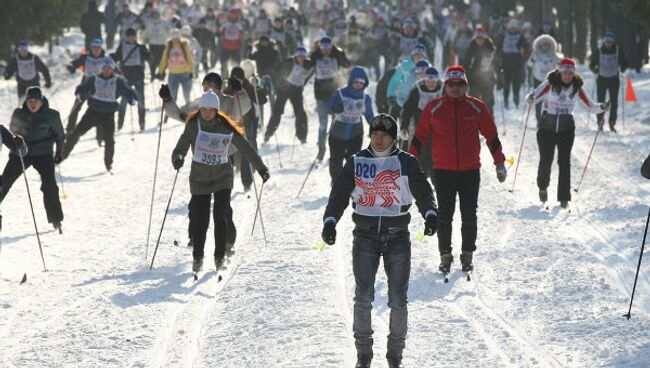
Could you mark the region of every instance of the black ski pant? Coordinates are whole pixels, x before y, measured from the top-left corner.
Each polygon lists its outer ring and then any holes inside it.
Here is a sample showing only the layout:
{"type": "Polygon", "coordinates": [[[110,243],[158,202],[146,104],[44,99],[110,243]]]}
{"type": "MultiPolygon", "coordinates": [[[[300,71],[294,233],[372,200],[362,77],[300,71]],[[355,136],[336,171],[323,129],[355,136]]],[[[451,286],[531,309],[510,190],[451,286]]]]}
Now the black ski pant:
{"type": "MultiPolygon", "coordinates": [[[[138,115],[139,119],[138,121],[140,130],[144,130],[145,126],[145,116],[146,114],[145,101],[144,80],[127,80],[127,84],[135,90],[138,99],[137,103],[138,115]]],[[[118,130],[121,130],[124,124],[127,106],[127,102],[126,98],[122,98],[119,105],[118,116],[118,130]]]]}
{"type": "Polygon", "coordinates": [[[389,334],[387,344],[387,357],[401,358],[405,343],[408,322],[407,297],[410,273],[411,247],[408,228],[394,232],[383,232],[379,233],[358,228],[353,231],[353,240],[352,261],[355,280],[354,314],[353,331],[358,355],[372,356],[373,334],[371,323],[371,314],[375,288],[375,279],[379,264],[382,257],[388,284],[388,305],[390,309],[389,334]]]}
{"type": "Polygon", "coordinates": [[[102,131],[102,138],[105,142],[104,153],[104,161],[106,169],[108,170],[112,167],[114,152],[114,134],[115,128],[114,113],[104,113],[88,108],[78,124],[73,131],[68,134],[65,144],[63,155],[66,159],[67,158],[81,137],[89,130],[94,127],[101,127],[102,131]]]}
{"type": "MultiPolygon", "coordinates": [[[[233,211],[229,201],[227,212],[227,222],[228,220],[226,235],[226,247],[227,249],[232,247],[236,241],[237,234],[237,230],[235,225],[233,221],[233,211]]],[[[193,243],[193,235],[194,233],[192,219],[190,216],[188,224],[188,236],[193,243]]],[[[190,200],[188,207],[189,212],[192,212],[192,201],[190,200]]]]}
{"type": "MultiPolygon", "coordinates": [[[[67,124],[66,129],[66,134],[70,134],[75,128],[77,124],[78,115],[82,108],[84,103],[83,101],[75,101],[69,115],[67,124]]],[[[96,133],[96,140],[100,146],[103,139],[103,134],[101,126],[97,126],[96,133]]]]}
{"type": "MultiPolygon", "coordinates": [[[[617,117],[618,100],[620,85],[620,81],[618,76],[606,78],[604,77],[598,76],[596,81],[597,85],[597,102],[604,102],[606,97],[605,98],[607,92],[609,95],[609,100],[611,103],[608,122],[610,127],[614,127],[616,123],[617,117]]],[[[598,123],[604,122],[604,112],[597,115],[598,123]]]]}
{"type": "Polygon", "coordinates": [[[151,53],[151,61],[150,66],[151,80],[152,80],[152,82],[156,75],[156,69],[160,63],[160,61],[162,58],[164,51],[165,47],[164,43],[163,45],[149,45],[149,49],[151,53]]]}
{"type": "Polygon", "coordinates": [[[193,241],[193,255],[194,259],[204,258],[204,248],[206,240],[206,234],[209,226],[211,205],[212,199],[214,196],[214,202],[212,210],[214,225],[215,253],[215,257],[223,259],[225,255],[225,250],[230,207],[230,197],[231,189],[225,189],[214,193],[201,195],[193,194],[189,204],[190,230],[190,236],[193,241]]]}
{"type": "Polygon", "coordinates": [[[438,245],[440,254],[450,254],[452,251],[451,240],[452,242],[452,223],[456,205],[456,196],[458,195],[460,204],[461,218],[462,252],[474,252],[476,249],[477,227],[477,205],[480,182],[480,170],[454,171],[436,169],[434,178],[436,194],[438,201],[438,245]]]}
{"type": "Polygon", "coordinates": [[[332,184],[343,168],[344,160],[346,160],[361,150],[363,140],[363,136],[352,137],[348,140],[340,139],[330,135],[328,141],[329,141],[330,157],[329,170],[332,184]]]}
{"type": "Polygon", "coordinates": [[[221,65],[221,76],[225,76],[229,75],[229,61],[233,61],[234,65],[239,65],[241,61],[241,51],[239,50],[233,51],[229,51],[222,49],[220,51],[219,58],[221,65]]]}
{"type": "Polygon", "coordinates": [[[514,103],[518,108],[520,100],[520,90],[523,79],[522,62],[518,53],[516,56],[520,60],[515,60],[511,57],[508,58],[503,71],[504,80],[503,93],[505,107],[508,107],[508,102],[512,85],[513,99],[514,103]]]}
{"type": "Polygon", "coordinates": [[[293,108],[295,119],[295,131],[296,136],[302,143],[306,143],[308,129],[307,124],[307,116],[304,109],[303,96],[303,88],[299,87],[288,87],[279,91],[278,92],[277,97],[272,107],[272,112],[265,133],[265,142],[273,136],[279,125],[287,100],[289,100],[293,108]]]}
{"type": "Polygon", "coordinates": [[[557,163],[559,168],[557,195],[557,201],[571,201],[571,179],[570,158],[575,136],[575,129],[558,132],[547,129],[539,129],[537,132],[537,137],[540,159],[538,170],[537,185],[540,190],[546,190],[550,183],[550,177],[556,146],[558,153],[557,163]]]}
{"type": "MultiPolygon", "coordinates": [[[[61,204],[59,197],[59,189],[56,183],[54,161],[51,155],[28,155],[23,158],[26,170],[32,165],[41,177],[41,189],[47,217],[49,223],[60,222],[63,220],[63,214],[61,204]]],[[[6,195],[14,183],[22,174],[22,168],[19,156],[12,153],[9,155],[9,159],[2,175],[2,191],[0,201],[3,201],[6,195]]]]}

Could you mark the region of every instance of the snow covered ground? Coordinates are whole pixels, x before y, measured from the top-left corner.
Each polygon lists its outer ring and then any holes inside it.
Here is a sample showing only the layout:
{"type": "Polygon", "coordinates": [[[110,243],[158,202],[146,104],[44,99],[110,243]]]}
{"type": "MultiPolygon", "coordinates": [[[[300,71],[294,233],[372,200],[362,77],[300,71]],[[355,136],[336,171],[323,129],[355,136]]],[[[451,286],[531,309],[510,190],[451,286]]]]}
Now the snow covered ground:
{"type": "MultiPolygon", "coordinates": [[[[16,182],[4,204],[4,245],[0,259],[0,367],[353,367],[356,354],[351,330],[354,284],[351,268],[351,223],[349,209],[338,227],[338,242],[320,252],[314,246],[320,239],[321,219],[330,189],[326,164],[312,173],[300,199],[295,196],[316,153],[317,116],[310,114],[308,144],[296,146],[293,156],[293,117],[289,106],[279,131],[282,169],[273,144],[259,149],[272,171],[261,202],[268,247],[258,224],[251,236],[255,204],[253,193],[244,193],[237,179],[232,202],[239,232],[237,252],[220,283],[209,271],[194,284],[190,273],[191,251],[186,248],[187,204],[189,198],[188,167],[181,169],[153,271],[147,270],[174,176],[169,157],[183,126],[171,120],[164,126],[149,257],[144,259],[160,105],[147,84],[147,131],[131,140],[129,114],[123,130],[116,135],[115,176],[107,175],[91,130],[61,166],[65,188],[63,236],[47,225],[36,171],[27,171],[48,270],[43,273],[23,180],[16,182]],[[28,283],[18,285],[26,271],[28,283]]],[[[580,192],[574,196],[572,213],[561,211],[555,202],[547,214],[539,211],[535,181],[538,157],[533,116],[530,121],[515,194],[510,194],[514,169],[505,184],[498,184],[487,149],[483,149],[482,185],[479,202],[479,232],[474,281],[466,282],[459,270],[452,273],[449,284],[443,284],[437,271],[437,239],[416,239],[424,223],[417,215],[412,225],[412,270],[409,294],[410,327],[404,356],[406,367],[454,366],[571,367],[603,366],[644,367],[650,360],[650,282],[647,263],[643,265],[631,321],[622,318],[627,309],[650,197],[650,183],[639,176],[639,168],[650,147],[650,114],[640,104],[628,104],[625,127],[619,118],[619,134],[601,133],[580,192]]],[[[376,367],[383,367],[389,315],[386,278],[381,267],[377,278],[374,317],[376,367]]],[[[577,136],[572,157],[572,178],[576,186],[596,131],[596,124],[579,107],[577,136]]],[[[506,110],[506,135],[499,110],[496,116],[506,156],[516,155],[523,131],[522,110],[506,110]]],[[[73,102],[73,88],[81,76],[69,77],[60,64],[55,67],[54,105],[65,118],[73,102]]],[[[15,97],[13,84],[0,92],[0,114],[8,123],[15,97]]],[[[640,102],[650,99],[650,76],[632,74],[640,102]]],[[[306,92],[307,110],[316,110],[311,85],[306,92]]],[[[73,54],[80,44],[79,37],[66,40],[73,54]]],[[[550,198],[554,198],[558,169],[554,166],[550,198]]],[[[587,92],[592,90],[593,78],[584,68],[587,92]]],[[[458,214],[453,244],[460,244],[458,214]]],[[[212,253],[213,241],[208,237],[206,254],[212,253]]],[[[4,168],[6,150],[0,160],[4,168]]]]}

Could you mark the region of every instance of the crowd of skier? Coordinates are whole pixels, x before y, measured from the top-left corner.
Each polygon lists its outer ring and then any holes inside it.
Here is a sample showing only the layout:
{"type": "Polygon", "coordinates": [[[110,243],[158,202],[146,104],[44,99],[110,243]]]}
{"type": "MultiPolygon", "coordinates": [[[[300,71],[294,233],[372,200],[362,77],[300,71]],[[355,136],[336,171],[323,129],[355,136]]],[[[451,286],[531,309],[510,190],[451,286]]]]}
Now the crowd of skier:
{"type": "MultiPolygon", "coordinates": [[[[409,212],[413,199],[425,223],[424,235],[439,237],[440,273],[449,274],[452,264],[452,221],[458,197],[460,203],[462,240],[460,258],[463,272],[472,272],[478,230],[477,211],[480,183],[480,136],[484,137],[500,183],[508,176],[495,118],[498,109],[521,108],[523,99],[529,114],[534,105],[540,158],[537,179],[540,202],[547,203],[553,159],[557,148],[558,166],[557,202],[565,209],[571,200],[570,154],[575,138],[574,108],[578,101],[596,116],[597,128],[602,130],[606,117],[610,131],[616,132],[620,76],[627,68],[625,55],[612,32],[604,33],[601,46],[592,53],[589,67],[596,76],[597,102],[585,90],[574,59],[561,54],[552,23],[544,20],[537,33],[530,22],[511,15],[481,23],[480,7],[472,6],[467,12],[434,6],[433,10],[417,1],[400,7],[381,3],[344,12],[340,7],[319,8],[314,2],[297,7],[248,4],[217,8],[194,1],[194,5],[146,2],[138,12],[135,4],[123,3],[120,12],[114,12],[115,0],[109,0],[103,14],[95,1],[90,1],[79,25],[85,36],[85,49],[66,66],[70,73],[83,72],[64,131],[61,114],[50,106],[46,95],[53,82],[46,62],[30,51],[29,40],[20,41],[4,72],[5,79],[16,78],[19,103],[7,129],[2,127],[2,143],[11,151],[2,175],[2,200],[23,171],[32,165],[39,173],[48,222],[61,231],[63,215],[54,168],[66,159],[74,164],[73,150],[82,135],[96,127],[98,144],[103,145],[105,170],[112,171],[115,131],[125,127],[127,104],[137,107],[139,130],[146,130],[146,85],[162,99],[165,116],[186,124],[171,155],[172,168],[180,171],[191,148],[188,242],[193,248],[193,272],[201,272],[211,210],[214,223],[215,265],[218,270],[233,253],[237,234],[230,202],[236,167],[246,192],[254,185],[253,169],[267,182],[270,172],[256,151],[258,130],[266,144],[275,136],[289,100],[294,113],[296,140],[305,145],[312,130],[319,149],[314,163],[322,163],[329,150],[329,172],[332,189],[323,219],[322,239],[328,244],[336,242],[336,226],[352,197],[355,227],[351,259],[356,283],[353,329],[358,353],[357,367],[369,367],[373,356],[370,314],[379,259],[383,257],[388,279],[391,317],[387,356],[390,367],[401,367],[407,328],[406,298],[410,268],[409,212]],[[318,125],[310,129],[304,95],[312,78],[318,125]],[[192,84],[201,78],[202,94],[197,100],[191,100],[192,84]],[[434,67],[437,47],[442,50],[441,71],[434,67]],[[363,149],[364,134],[369,134],[371,145],[363,149]],[[370,82],[376,82],[375,95],[370,95],[370,82]],[[84,103],[88,106],[79,120],[84,103]],[[265,104],[270,115],[265,119],[265,104]]],[[[650,156],[643,165],[642,174],[650,178],[650,156]]]]}

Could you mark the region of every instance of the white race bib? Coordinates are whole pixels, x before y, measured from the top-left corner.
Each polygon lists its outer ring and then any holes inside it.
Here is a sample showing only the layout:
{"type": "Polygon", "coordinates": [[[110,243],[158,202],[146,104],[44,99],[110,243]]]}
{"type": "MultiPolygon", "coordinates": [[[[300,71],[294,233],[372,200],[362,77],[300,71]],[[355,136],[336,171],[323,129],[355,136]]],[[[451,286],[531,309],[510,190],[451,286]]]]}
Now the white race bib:
{"type": "Polygon", "coordinates": [[[99,77],[95,77],[94,85],[95,87],[95,91],[92,97],[98,100],[109,102],[116,102],[116,83],[117,79],[114,75],[113,77],[108,79],[104,79],[99,77]]]}
{"type": "Polygon", "coordinates": [[[520,38],[520,34],[519,33],[511,34],[507,32],[506,32],[504,36],[503,49],[503,53],[513,54],[515,53],[519,53],[519,49],[517,46],[517,42],[518,44],[520,38]]]}
{"type": "Polygon", "coordinates": [[[436,98],[441,94],[438,91],[434,92],[424,91],[421,87],[419,83],[417,85],[419,92],[418,110],[423,111],[425,106],[431,101],[436,98]]]}
{"type": "Polygon", "coordinates": [[[36,78],[37,75],[34,55],[30,59],[22,60],[17,57],[17,62],[18,74],[21,79],[26,81],[30,81],[36,78]]]}
{"type": "Polygon", "coordinates": [[[308,74],[307,70],[302,66],[298,64],[294,63],[291,72],[287,78],[287,80],[290,84],[298,87],[302,87],[308,74]]]}
{"type": "Polygon", "coordinates": [[[122,46],[123,64],[126,66],[142,66],[141,55],[141,51],[137,44],[133,44],[123,43],[122,46]],[[132,50],[137,47],[139,49],[132,50]]]}
{"type": "Polygon", "coordinates": [[[198,128],[198,132],[195,144],[193,159],[194,162],[211,166],[215,166],[229,163],[229,149],[231,144],[233,133],[225,134],[205,132],[201,130],[201,123],[199,119],[197,122],[198,128]]]}
{"type": "Polygon", "coordinates": [[[603,77],[609,78],[610,77],[614,77],[618,75],[618,47],[616,52],[612,54],[604,54],[600,50],[599,71],[599,75],[603,77]]]}
{"type": "Polygon", "coordinates": [[[85,63],[84,68],[84,76],[89,77],[100,73],[102,65],[103,58],[102,57],[98,58],[93,58],[95,57],[88,56],[85,63]]]}
{"type": "Polygon", "coordinates": [[[321,80],[334,78],[338,70],[338,62],[336,58],[330,57],[324,57],[316,60],[316,78],[321,80]]]}
{"type": "Polygon", "coordinates": [[[357,157],[353,157],[355,168],[355,187],[352,193],[352,198],[355,204],[355,213],[367,216],[384,216],[393,217],[403,215],[407,212],[401,212],[412,203],[412,196],[409,188],[408,177],[401,174],[401,166],[398,156],[392,156],[380,158],[357,157]]]}
{"type": "Polygon", "coordinates": [[[365,108],[364,104],[365,98],[359,99],[353,99],[348,97],[344,97],[339,90],[337,92],[343,102],[343,112],[337,113],[335,117],[335,121],[347,123],[356,123],[360,124],[363,120],[361,118],[364,112],[365,108]]]}

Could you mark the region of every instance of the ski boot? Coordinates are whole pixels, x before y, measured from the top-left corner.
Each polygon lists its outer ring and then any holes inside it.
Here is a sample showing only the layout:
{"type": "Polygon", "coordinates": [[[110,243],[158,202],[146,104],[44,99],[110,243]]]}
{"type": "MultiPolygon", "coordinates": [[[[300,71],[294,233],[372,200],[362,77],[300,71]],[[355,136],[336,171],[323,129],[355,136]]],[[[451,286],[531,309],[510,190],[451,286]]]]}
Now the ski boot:
{"type": "Polygon", "coordinates": [[[356,363],[355,368],[370,368],[371,366],[372,356],[364,355],[359,355],[356,363]]]}
{"type": "Polygon", "coordinates": [[[203,258],[194,258],[192,267],[192,271],[195,273],[197,273],[201,271],[203,267],[203,258]]]}
{"type": "Polygon", "coordinates": [[[539,192],[539,198],[542,203],[544,203],[548,201],[548,193],[546,189],[540,189],[539,192]]]}
{"type": "Polygon", "coordinates": [[[611,132],[616,133],[617,133],[617,130],[615,128],[615,122],[609,122],[609,127],[611,132]]]}
{"type": "Polygon", "coordinates": [[[604,122],[604,118],[602,116],[597,119],[598,131],[603,131],[604,122]]]}
{"type": "Polygon", "coordinates": [[[473,257],[473,253],[471,252],[463,252],[460,256],[461,263],[463,272],[469,272],[473,270],[473,261],[472,263],[473,257]]]}
{"type": "Polygon", "coordinates": [[[319,148],[317,157],[317,161],[321,162],[323,161],[326,149],[325,144],[321,144],[323,145],[319,145],[319,148]]]}
{"type": "Polygon", "coordinates": [[[234,244],[229,242],[227,242],[225,246],[225,251],[226,257],[230,258],[231,257],[235,254],[234,244]]]}
{"type": "Polygon", "coordinates": [[[223,268],[224,264],[224,259],[217,256],[215,256],[214,259],[215,267],[218,272],[221,268],[223,268]]]}
{"type": "Polygon", "coordinates": [[[60,221],[56,221],[52,222],[52,224],[55,230],[56,230],[60,233],[58,234],[62,234],[62,225],[60,221]]]}
{"type": "Polygon", "coordinates": [[[560,201],[560,207],[563,209],[567,209],[569,206],[569,202],[567,201],[560,201]]]}
{"type": "Polygon", "coordinates": [[[441,261],[439,267],[439,271],[445,273],[449,273],[450,271],[451,265],[453,262],[453,256],[450,252],[445,254],[441,254],[441,261]]]}
{"type": "Polygon", "coordinates": [[[401,358],[393,357],[387,357],[388,367],[391,368],[404,368],[404,366],[401,361],[402,360],[401,358]]]}

